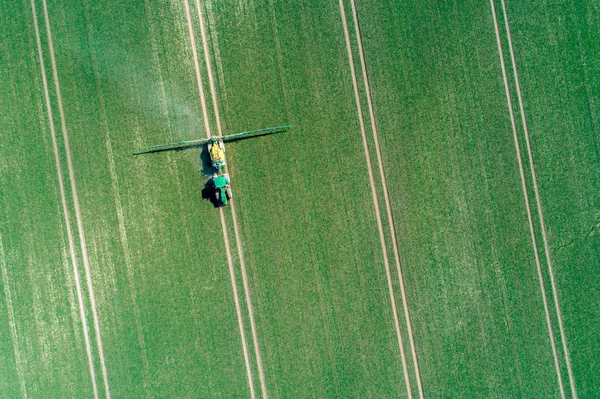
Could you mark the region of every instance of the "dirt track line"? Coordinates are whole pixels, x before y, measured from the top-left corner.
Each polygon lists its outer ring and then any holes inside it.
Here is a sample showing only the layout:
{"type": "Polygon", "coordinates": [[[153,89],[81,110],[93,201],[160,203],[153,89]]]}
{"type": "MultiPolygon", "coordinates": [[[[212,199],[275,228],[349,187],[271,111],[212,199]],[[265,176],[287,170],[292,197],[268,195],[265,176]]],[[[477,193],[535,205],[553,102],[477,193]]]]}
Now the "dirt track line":
{"type": "Polygon", "coordinates": [[[84,231],[76,184],[68,135],[58,74],[51,30],[46,0],[42,0],[45,21],[54,82],[56,90],[58,106],[65,149],[68,169],[78,230],[83,261],[86,275],[87,285],[96,336],[96,342],[98,349],[105,391],[106,398],[110,399],[110,390],[101,336],[99,321],[93,288],[91,272],[84,231]]]}
{"type": "Polygon", "coordinates": [[[380,176],[382,183],[385,203],[389,226],[390,234],[392,238],[393,249],[400,287],[402,300],[409,338],[419,394],[420,399],[424,397],[423,389],[412,327],[408,306],[405,287],[398,247],[397,238],[389,194],[389,190],[383,164],[383,159],[379,141],[379,137],[372,99],[368,74],[367,72],[361,33],[358,21],[358,15],[354,0],[350,0],[353,14],[353,19],[359,51],[359,55],[362,69],[372,130],[377,157],[380,176]]]}
{"type": "Polygon", "coordinates": [[[353,62],[354,58],[352,52],[349,32],[347,24],[343,0],[339,0],[339,4],[342,20],[348,55],[353,84],[354,92],[362,139],[363,147],[366,159],[370,185],[376,217],[381,245],[383,253],[384,263],[394,318],[394,323],[401,355],[401,358],[408,397],[412,399],[412,393],[408,371],[406,360],[405,351],[401,335],[398,314],[391,273],[391,269],[389,264],[388,255],[380,209],[378,204],[374,178],[372,162],[370,157],[362,109],[355,68],[353,62]]]}
{"type": "Polygon", "coordinates": [[[509,111],[519,170],[527,213],[528,217],[528,221],[537,270],[544,307],[547,326],[550,339],[561,397],[565,399],[565,394],[553,330],[552,330],[550,314],[547,296],[545,289],[541,263],[538,249],[530,203],[529,201],[525,173],[519,143],[515,117],[512,106],[513,101],[511,97],[504,57],[494,0],[490,0],[500,60],[503,78],[507,100],[509,111]]]}
{"type": "MultiPolygon", "coordinates": [[[[256,399],[253,377],[249,357],[249,351],[245,335],[245,331],[238,292],[237,290],[234,267],[230,244],[227,232],[227,227],[223,208],[220,208],[220,216],[226,252],[226,255],[231,279],[237,318],[242,342],[243,353],[251,397],[252,399],[256,399]]],[[[194,34],[190,9],[188,0],[184,0],[186,10],[186,14],[190,37],[200,98],[205,128],[206,133],[208,138],[212,137],[209,121],[208,110],[204,93],[197,51],[197,46],[194,34]]]]}
{"type": "Polygon", "coordinates": [[[529,132],[524,109],[521,86],[515,58],[513,45],[506,7],[505,0],[501,0],[507,34],[509,49],[520,111],[529,162],[536,202],[538,216],[540,220],[542,238],[549,272],[555,308],[558,321],[563,349],[568,372],[570,386],[572,395],[574,399],[578,397],[569,352],[558,295],[553,264],[551,257],[541,199],[530,140],[529,132]]]}
{"type": "Polygon", "coordinates": [[[221,207],[220,212],[220,216],[223,235],[225,243],[226,253],[234,295],[240,332],[243,342],[244,354],[248,376],[249,385],[252,399],[255,399],[256,397],[252,373],[249,358],[249,353],[245,336],[245,330],[243,324],[243,320],[241,312],[241,307],[235,277],[235,272],[229,239],[228,237],[227,226],[224,211],[221,207]]]}
{"type": "MultiPolygon", "coordinates": [[[[268,393],[261,354],[251,298],[245,262],[239,230],[234,200],[230,200],[230,205],[239,260],[242,273],[242,278],[247,307],[251,328],[253,342],[262,394],[263,399],[268,399],[268,393]]],[[[218,135],[223,136],[217,95],[212,68],[202,9],[198,0],[196,0],[196,4],[201,31],[206,65],[209,79],[209,83],[213,105],[218,135]]]]}
{"type": "Polygon", "coordinates": [[[209,82],[215,117],[218,135],[222,137],[222,129],[219,110],[213,71],[212,70],[212,66],[205,26],[204,21],[203,15],[202,8],[198,0],[196,0],[195,3],[197,9],[203,47],[209,82]]]}
{"type": "Polygon", "coordinates": [[[87,322],[83,301],[83,297],[79,269],[75,252],[75,245],[66,198],[66,194],[59,155],[56,133],[53,121],[53,116],[48,85],[48,81],[45,70],[45,64],[43,58],[41,39],[35,4],[34,0],[31,0],[31,5],[34,22],[34,28],[35,32],[44,92],[49,125],[51,133],[54,154],[57,171],[61,200],[69,244],[69,251],[72,262],[81,320],[88,361],[88,365],[95,399],[98,399],[98,391],[89,334],[89,328],[87,322]]]}
{"type": "Polygon", "coordinates": [[[11,292],[10,289],[4,249],[3,244],[2,237],[0,234],[0,266],[6,301],[6,305],[9,321],[10,332],[15,359],[17,375],[19,382],[21,394],[25,399],[28,397],[25,382],[23,366],[23,361],[19,347],[17,331],[11,292]]]}
{"type": "Polygon", "coordinates": [[[195,71],[198,85],[199,94],[203,116],[204,123],[206,134],[210,139],[211,133],[207,108],[206,99],[204,94],[203,85],[200,68],[197,50],[197,44],[195,39],[190,8],[188,0],[184,0],[189,33],[190,37],[192,53],[193,53],[193,59],[195,67],[195,71]]]}

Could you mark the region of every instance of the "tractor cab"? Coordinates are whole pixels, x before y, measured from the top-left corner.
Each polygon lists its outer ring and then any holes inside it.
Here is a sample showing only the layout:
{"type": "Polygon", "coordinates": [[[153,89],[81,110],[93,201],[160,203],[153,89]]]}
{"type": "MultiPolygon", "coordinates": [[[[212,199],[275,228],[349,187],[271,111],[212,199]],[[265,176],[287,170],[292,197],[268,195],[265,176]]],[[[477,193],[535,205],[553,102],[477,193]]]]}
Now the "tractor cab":
{"type": "Polygon", "coordinates": [[[228,201],[232,198],[232,193],[231,189],[229,185],[230,181],[228,174],[223,174],[219,175],[215,174],[212,179],[212,181],[215,191],[215,198],[217,202],[217,206],[222,207],[226,205],[228,201]]]}
{"type": "Polygon", "coordinates": [[[225,149],[223,141],[219,138],[213,137],[208,144],[208,149],[210,156],[212,165],[216,170],[220,172],[224,168],[226,164],[225,157],[225,149]]]}

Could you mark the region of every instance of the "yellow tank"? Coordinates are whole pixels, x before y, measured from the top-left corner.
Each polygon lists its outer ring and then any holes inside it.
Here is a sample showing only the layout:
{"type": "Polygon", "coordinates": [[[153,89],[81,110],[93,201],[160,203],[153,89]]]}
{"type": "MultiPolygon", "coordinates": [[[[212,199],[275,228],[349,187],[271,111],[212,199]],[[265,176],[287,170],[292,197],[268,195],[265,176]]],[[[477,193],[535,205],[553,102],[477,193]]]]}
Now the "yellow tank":
{"type": "Polygon", "coordinates": [[[212,166],[218,170],[221,170],[225,165],[225,152],[224,143],[220,140],[212,138],[214,139],[209,143],[209,151],[211,159],[212,166]]]}

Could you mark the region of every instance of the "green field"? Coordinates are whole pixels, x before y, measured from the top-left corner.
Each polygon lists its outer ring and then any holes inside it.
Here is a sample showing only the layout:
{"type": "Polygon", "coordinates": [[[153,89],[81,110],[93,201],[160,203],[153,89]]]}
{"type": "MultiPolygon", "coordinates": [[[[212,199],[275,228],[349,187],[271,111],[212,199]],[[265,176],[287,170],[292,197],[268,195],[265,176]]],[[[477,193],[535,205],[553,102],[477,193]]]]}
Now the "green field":
{"type": "Polygon", "coordinates": [[[600,396],[600,41],[600,8],[594,1],[400,1],[328,0],[218,2],[210,0],[134,0],[112,1],[23,0],[2,2],[0,9],[0,321],[0,398],[27,398],[264,398],[531,397],[594,398],[600,396]],[[234,201],[219,211],[203,196],[207,166],[200,149],[133,156],[135,148],[292,123],[287,133],[226,144],[234,201]]]}

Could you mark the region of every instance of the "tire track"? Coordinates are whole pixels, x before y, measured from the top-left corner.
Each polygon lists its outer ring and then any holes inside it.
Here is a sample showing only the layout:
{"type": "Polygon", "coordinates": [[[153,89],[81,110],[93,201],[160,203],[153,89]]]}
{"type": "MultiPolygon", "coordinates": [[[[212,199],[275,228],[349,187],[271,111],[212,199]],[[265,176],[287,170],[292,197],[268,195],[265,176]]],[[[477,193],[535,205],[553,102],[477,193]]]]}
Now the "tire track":
{"type": "Polygon", "coordinates": [[[353,61],[353,56],[343,0],[339,0],[339,4],[347,50],[358,116],[362,139],[363,148],[366,159],[370,185],[380,240],[383,253],[384,263],[392,309],[394,319],[394,323],[400,351],[404,377],[407,389],[408,398],[412,398],[412,393],[405,353],[404,345],[402,341],[397,308],[388,256],[388,253],[381,216],[381,212],[378,204],[372,162],[369,152],[362,107],[361,105],[357,79],[353,61]]]}
{"type": "Polygon", "coordinates": [[[206,100],[203,88],[203,82],[202,80],[197,49],[197,45],[194,32],[190,8],[188,0],[184,0],[187,21],[191,44],[191,47],[193,58],[198,86],[199,94],[203,116],[204,124],[206,134],[210,139],[211,135],[207,106],[206,100]]]}
{"type": "Polygon", "coordinates": [[[89,334],[89,328],[87,322],[83,300],[82,288],[80,278],[80,273],[75,251],[75,245],[67,203],[62,169],[60,161],[55,127],[53,121],[53,115],[50,98],[48,84],[43,56],[40,32],[35,4],[35,0],[30,1],[32,12],[39,60],[43,84],[48,120],[52,139],[52,143],[56,166],[63,212],[69,245],[69,251],[72,262],[81,321],[83,331],[89,370],[95,399],[98,399],[98,391],[89,334]]]}
{"type": "MultiPolygon", "coordinates": [[[[245,335],[245,331],[238,292],[236,284],[235,272],[224,212],[223,208],[220,208],[220,217],[226,252],[227,259],[233,291],[239,330],[242,342],[243,353],[246,369],[251,398],[255,399],[256,397],[252,372],[250,363],[248,346],[245,335]]],[[[203,85],[200,68],[190,9],[189,0],[184,0],[189,31],[191,44],[200,99],[206,134],[208,138],[212,137],[208,113],[208,109],[203,89],[203,85]]],[[[218,131],[221,132],[219,119],[217,118],[218,131]]],[[[207,57],[206,63],[210,64],[207,57]]],[[[196,5],[199,11],[199,4],[196,5]]],[[[203,33],[203,42],[205,37],[203,33]]],[[[202,21],[200,14],[199,19],[202,21]]]]}
{"type": "Polygon", "coordinates": [[[366,67],[362,37],[360,30],[355,0],[350,0],[351,4],[356,37],[366,93],[368,107],[378,163],[380,178],[382,183],[385,203],[389,226],[390,233],[392,240],[393,250],[400,287],[405,318],[406,322],[418,389],[420,398],[424,397],[420,372],[411,321],[409,311],[398,247],[397,237],[389,194],[389,190],[383,164],[383,159],[379,141],[379,137],[372,99],[369,79],[366,67]]]}
{"type": "Polygon", "coordinates": [[[572,396],[576,399],[578,396],[571,363],[570,354],[568,347],[558,295],[553,264],[551,257],[541,199],[534,162],[529,132],[524,109],[521,86],[514,53],[514,48],[508,18],[505,0],[501,0],[502,9],[504,17],[507,36],[518,101],[526,144],[528,158],[536,202],[537,211],[540,222],[542,238],[551,284],[556,314],[559,326],[561,341],[563,347],[572,396]]]}
{"type": "MultiPolygon", "coordinates": [[[[230,200],[230,206],[234,228],[237,250],[241,268],[244,291],[251,327],[251,331],[258,370],[259,378],[261,385],[261,390],[263,399],[268,399],[268,394],[259,343],[253,308],[251,299],[247,273],[238,224],[234,200],[230,200]]],[[[211,94],[218,136],[223,136],[218,100],[212,67],[202,9],[198,0],[195,1],[200,25],[205,58],[208,74],[211,94]]]]}
{"type": "Polygon", "coordinates": [[[108,378],[97,309],[93,287],[91,272],[79,201],[76,185],[75,176],[71,153],[67,128],[56,61],[48,11],[46,0],[42,0],[44,17],[49,48],[54,83],[56,91],[59,113],[60,117],[70,182],[75,212],[76,223],[78,230],[83,262],[85,271],[89,298],[91,307],[97,345],[103,380],[106,398],[110,399],[110,388],[108,378]]]}
{"type": "Polygon", "coordinates": [[[565,394],[554,335],[552,328],[549,308],[540,259],[530,203],[529,200],[525,174],[519,143],[515,117],[512,105],[513,101],[511,96],[510,91],[506,67],[504,61],[504,52],[502,46],[498,22],[496,13],[494,0],[490,0],[495,31],[500,59],[501,67],[509,111],[519,170],[524,197],[528,218],[528,222],[540,285],[544,307],[545,315],[551,346],[561,397],[565,399],[565,394]]]}

